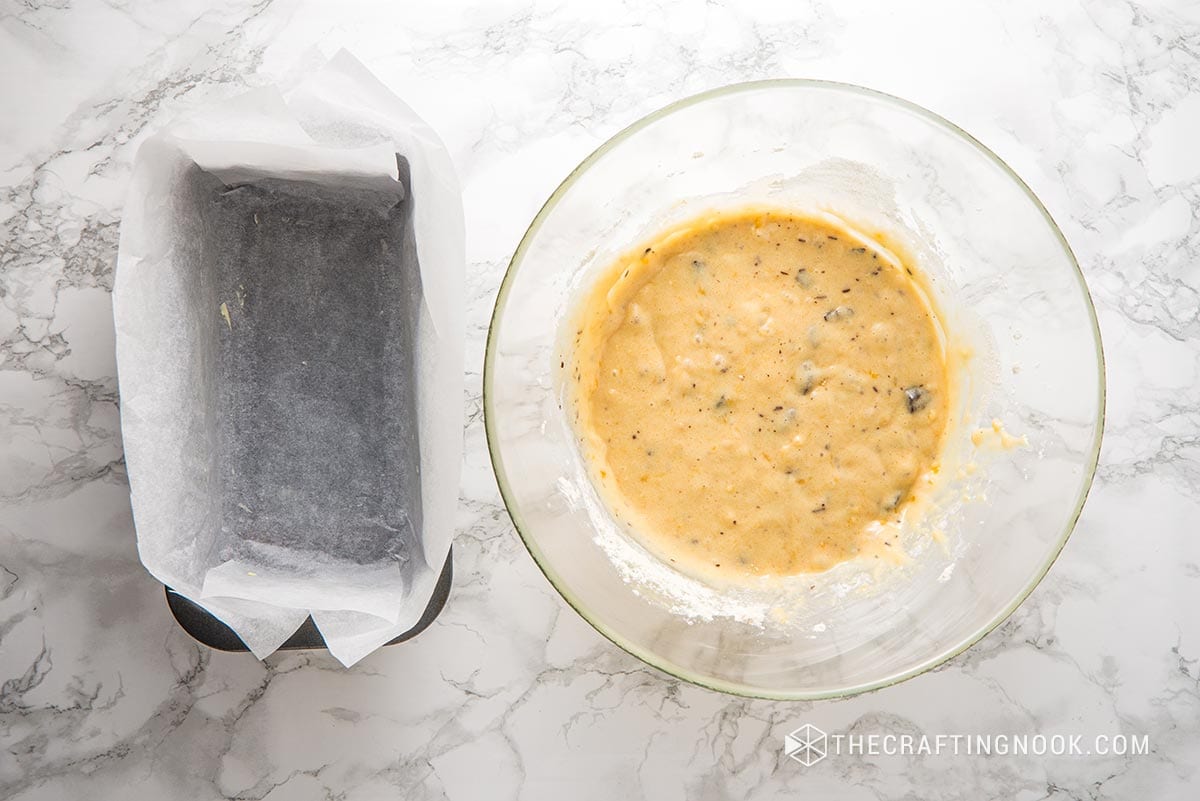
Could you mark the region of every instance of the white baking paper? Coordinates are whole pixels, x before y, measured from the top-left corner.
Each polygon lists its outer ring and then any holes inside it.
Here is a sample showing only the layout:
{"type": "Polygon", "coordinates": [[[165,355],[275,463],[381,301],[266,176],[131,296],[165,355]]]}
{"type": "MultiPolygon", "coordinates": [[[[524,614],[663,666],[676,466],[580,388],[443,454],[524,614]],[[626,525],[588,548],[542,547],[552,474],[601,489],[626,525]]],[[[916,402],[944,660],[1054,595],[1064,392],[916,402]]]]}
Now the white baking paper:
{"type": "MultiPolygon", "coordinates": [[[[453,532],[461,459],[464,237],[461,195],[451,160],[433,130],[344,50],[318,72],[288,91],[259,89],[179,120],[146,141],[139,150],[125,208],[113,296],[124,442],[141,560],[154,576],[229,624],[259,659],[272,652],[311,614],[333,654],[347,667],[416,623],[425,609],[446,559],[453,532]],[[320,552],[273,542],[238,544],[238,521],[223,511],[240,476],[221,460],[214,399],[229,387],[214,387],[212,337],[239,335],[239,307],[232,296],[219,303],[196,303],[196,264],[206,263],[201,244],[220,236],[197,217],[198,204],[211,202],[195,189],[197,177],[252,192],[277,180],[310,182],[323,186],[377,190],[385,204],[409,202],[420,281],[413,360],[420,509],[401,510],[397,536],[385,559],[354,554],[357,520],[331,520],[319,497],[295,497],[298,510],[311,506],[333,548],[320,552]],[[398,176],[397,153],[408,164],[411,198],[398,176]]],[[[270,497],[276,508],[290,508],[279,497],[270,497]]]]}

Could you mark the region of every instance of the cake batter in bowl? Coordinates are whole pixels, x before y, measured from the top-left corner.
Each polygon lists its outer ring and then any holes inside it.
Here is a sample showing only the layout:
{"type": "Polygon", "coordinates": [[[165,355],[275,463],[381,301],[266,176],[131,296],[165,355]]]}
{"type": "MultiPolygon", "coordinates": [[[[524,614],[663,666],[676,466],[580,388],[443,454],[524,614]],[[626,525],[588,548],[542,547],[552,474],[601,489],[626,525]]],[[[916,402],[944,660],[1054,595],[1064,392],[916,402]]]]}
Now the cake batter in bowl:
{"type": "Polygon", "coordinates": [[[723,581],[740,576],[780,576],[823,571],[850,559],[891,559],[904,512],[934,480],[950,392],[942,331],[936,316],[911,267],[865,235],[824,219],[758,209],[695,219],[620,258],[585,297],[571,354],[560,362],[567,373],[568,401],[592,475],[610,509],[646,547],[682,571],[723,581]]]}
{"type": "Polygon", "coordinates": [[[1047,571],[1074,525],[1094,473],[1103,415],[1103,365],[1094,311],[1076,263],[1055,224],[1025,184],[984,146],[934,114],[887,95],[824,81],[775,81],[731,86],[682,101],[630,126],[585,160],[548,200],[519,246],[497,298],[485,362],[484,399],[489,446],[505,504],[533,557],[565,599],[603,634],[642,660],[686,680],[728,692],[771,698],[823,698],[869,690],[915,675],[971,645],[1011,613],[1047,571]]]}

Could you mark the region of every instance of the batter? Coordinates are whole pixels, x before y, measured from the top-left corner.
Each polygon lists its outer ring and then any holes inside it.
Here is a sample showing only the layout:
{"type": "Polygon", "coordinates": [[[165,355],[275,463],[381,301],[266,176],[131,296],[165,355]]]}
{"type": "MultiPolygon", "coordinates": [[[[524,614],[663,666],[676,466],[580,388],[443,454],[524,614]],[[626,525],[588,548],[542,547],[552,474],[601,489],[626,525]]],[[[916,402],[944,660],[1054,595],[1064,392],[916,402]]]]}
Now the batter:
{"type": "Polygon", "coordinates": [[[688,572],[724,575],[784,575],[822,571],[857,555],[880,555],[895,544],[887,526],[912,499],[919,479],[934,470],[947,410],[947,379],[943,343],[936,318],[910,267],[870,240],[828,219],[757,210],[709,216],[673,231],[614,266],[585,301],[569,364],[575,420],[588,459],[610,505],[649,549],[688,572]]]}

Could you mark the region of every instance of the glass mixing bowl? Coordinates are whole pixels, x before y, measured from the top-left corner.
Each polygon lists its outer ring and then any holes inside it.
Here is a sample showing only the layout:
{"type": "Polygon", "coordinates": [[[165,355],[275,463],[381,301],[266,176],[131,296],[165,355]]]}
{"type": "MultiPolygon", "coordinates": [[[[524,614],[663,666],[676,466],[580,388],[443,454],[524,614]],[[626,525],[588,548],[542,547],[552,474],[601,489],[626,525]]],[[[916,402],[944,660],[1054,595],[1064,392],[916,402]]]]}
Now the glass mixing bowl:
{"type": "Polygon", "coordinates": [[[534,559],[567,602],[604,635],[633,655],[679,678],[718,690],[766,698],[815,700],[874,689],[921,673],[969,647],[1011,614],[1048,570],[1075,525],[1096,467],[1103,419],[1103,361],[1095,313],[1078,265],[1055,223],[1033,193],[1000,159],[959,128],[917,105],[866,89],[828,82],[787,80],[734,85],[682,100],[639,121],[610,139],[567,177],[530,224],[501,285],[488,338],[483,385],[487,436],[497,479],[511,518],[534,559]],[[902,245],[929,279],[951,350],[958,355],[954,417],[945,439],[942,479],[931,513],[905,533],[905,564],[880,570],[853,563],[761,587],[718,589],[670,570],[616,524],[594,487],[564,407],[564,373],[573,355],[564,346],[580,296],[614,259],[663,229],[706,211],[752,205],[828,211],[902,245]],[[992,421],[1029,444],[1004,449],[992,421]]]}

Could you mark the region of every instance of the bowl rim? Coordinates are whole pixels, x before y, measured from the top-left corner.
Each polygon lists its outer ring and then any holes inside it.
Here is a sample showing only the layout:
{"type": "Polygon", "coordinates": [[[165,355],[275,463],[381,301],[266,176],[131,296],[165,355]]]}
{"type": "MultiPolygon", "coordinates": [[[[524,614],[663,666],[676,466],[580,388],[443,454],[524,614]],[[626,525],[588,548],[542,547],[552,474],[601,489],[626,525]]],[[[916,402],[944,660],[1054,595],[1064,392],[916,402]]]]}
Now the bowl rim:
{"type": "Polygon", "coordinates": [[[707,90],[672,102],[624,127],[585,157],[552,192],[532,220],[513,253],[498,290],[489,323],[482,376],[482,406],[490,460],[503,503],[515,529],[536,565],[567,604],[605,638],[633,657],[673,677],[704,688],[739,696],[780,701],[806,701],[843,698],[888,687],[933,670],[973,646],[1007,620],[1038,586],[1058,558],[1074,530],[1094,482],[1106,419],[1106,372],[1103,345],[1095,306],[1078,261],[1060,228],[1033,190],[1005,161],[970,133],[938,114],[904,98],[851,83],[821,79],[779,78],[735,83],[707,90]],[[513,280],[531,241],[554,208],[581,175],[612,149],[648,126],[683,109],[729,95],[772,89],[815,89],[856,94],[899,106],[965,141],[1012,179],[1042,216],[1056,238],[1072,269],[1090,321],[1097,361],[1097,413],[1091,444],[1084,463],[1084,474],[1073,510],[1049,555],[1015,596],[977,631],[907,669],[868,682],[817,690],[776,691],[696,674],[648,650],[641,649],[585,609],[583,605],[548,564],[536,542],[525,532],[519,508],[513,499],[499,449],[490,389],[494,371],[496,327],[513,280]]]}

